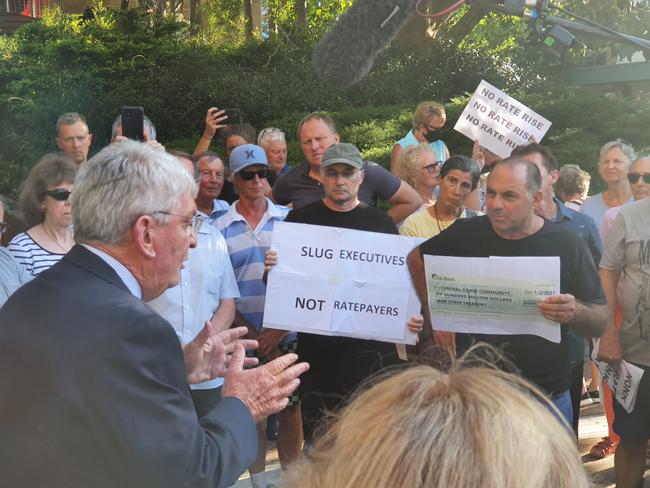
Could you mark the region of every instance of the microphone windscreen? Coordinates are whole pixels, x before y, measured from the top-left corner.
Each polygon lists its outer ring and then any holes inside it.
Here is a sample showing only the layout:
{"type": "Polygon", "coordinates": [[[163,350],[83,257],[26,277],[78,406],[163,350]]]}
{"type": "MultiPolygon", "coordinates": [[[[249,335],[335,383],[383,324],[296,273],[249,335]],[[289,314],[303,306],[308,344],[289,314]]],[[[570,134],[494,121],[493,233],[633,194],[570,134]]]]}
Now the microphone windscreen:
{"type": "Polygon", "coordinates": [[[339,19],[314,50],[313,63],[315,71],[324,82],[339,88],[346,88],[358,82],[369,72],[377,55],[382,48],[389,44],[399,31],[415,12],[416,0],[358,0],[339,19]]]}

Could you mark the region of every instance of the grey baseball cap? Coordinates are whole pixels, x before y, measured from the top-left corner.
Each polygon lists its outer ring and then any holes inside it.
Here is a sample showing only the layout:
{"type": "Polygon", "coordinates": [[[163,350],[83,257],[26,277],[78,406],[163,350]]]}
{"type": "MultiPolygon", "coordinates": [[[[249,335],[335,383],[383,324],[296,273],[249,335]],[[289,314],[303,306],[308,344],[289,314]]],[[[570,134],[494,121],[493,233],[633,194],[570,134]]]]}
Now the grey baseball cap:
{"type": "Polygon", "coordinates": [[[340,163],[349,165],[357,169],[364,169],[365,163],[358,149],[354,145],[347,143],[338,143],[330,146],[323,155],[320,164],[321,168],[334,164],[340,163]]]}

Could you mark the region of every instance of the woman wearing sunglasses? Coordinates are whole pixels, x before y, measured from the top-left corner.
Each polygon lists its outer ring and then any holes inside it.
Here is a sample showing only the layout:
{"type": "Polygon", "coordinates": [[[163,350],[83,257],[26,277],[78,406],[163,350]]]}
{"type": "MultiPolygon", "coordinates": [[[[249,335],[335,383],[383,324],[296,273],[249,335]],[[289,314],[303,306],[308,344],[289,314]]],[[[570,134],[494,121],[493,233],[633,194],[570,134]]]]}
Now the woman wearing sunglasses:
{"type": "Polygon", "coordinates": [[[55,154],[47,154],[36,164],[24,182],[19,199],[19,205],[24,214],[26,222],[31,226],[26,232],[16,235],[9,244],[8,249],[27,272],[34,276],[47,269],[60,260],[73,247],[72,220],[70,198],[78,166],[63,155],[55,154]]]}

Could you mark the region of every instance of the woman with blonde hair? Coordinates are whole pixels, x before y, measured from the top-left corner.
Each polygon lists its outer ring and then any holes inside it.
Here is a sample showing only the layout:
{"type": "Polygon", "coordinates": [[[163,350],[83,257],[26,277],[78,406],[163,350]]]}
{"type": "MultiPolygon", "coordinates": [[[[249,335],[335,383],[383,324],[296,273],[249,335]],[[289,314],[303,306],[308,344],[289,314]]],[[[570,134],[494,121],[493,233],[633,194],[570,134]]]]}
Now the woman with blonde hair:
{"type": "Polygon", "coordinates": [[[418,193],[422,199],[424,208],[433,205],[435,201],[434,190],[438,186],[440,170],[443,161],[437,159],[437,155],[428,143],[420,143],[419,144],[408,147],[401,152],[398,159],[398,165],[399,177],[413,187],[418,193]]]}
{"type": "Polygon", "coordinates": [[[341,416],[302,459],[290,467],[283,486],[289,488],[355,488],[359,487],[390,488],[401,487],[480,488],[587,488],[589,484],[568,426],[558,420],[560,415],[535,387],[515,375],[486,367],[465,368],[454,365],[447,374],[427,366],[413,367],[386,379],[361,393],[342,411],[341,416]]]}
{"type": "Polygon", "coordinates": [[[433,101],[426,101],[420,103],[416,108],[412,121],[412,129],[401,139],[394,144],[391,156],[390,168],[392,173],[397,176],[398,174],[398,159],[402,150],[410,146],[416,145],[420,143],[425,143],[429,144],[436,155],[436,160],[443,161],[449,158],[449,152],[446,145],[440,138],[440,132],[446,122],[446,113],[443,105],[433,101]]]}

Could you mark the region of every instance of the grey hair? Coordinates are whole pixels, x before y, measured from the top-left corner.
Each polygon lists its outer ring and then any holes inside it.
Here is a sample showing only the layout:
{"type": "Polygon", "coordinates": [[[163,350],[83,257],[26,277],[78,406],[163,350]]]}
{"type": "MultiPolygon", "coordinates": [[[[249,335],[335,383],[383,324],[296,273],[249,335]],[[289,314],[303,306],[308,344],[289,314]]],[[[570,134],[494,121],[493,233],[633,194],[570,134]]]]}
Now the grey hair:
{"type": "MultiPolygon", "coordinates": [[[[157,135],[155,126],[149,117],[145,115],[143,117],[143,130],[149,133],[149,140],[156,140],[156,135],[157,135]]],[[[120,113],[115,119],[112,125],[111,132],[111,140],[114,140],[117,134],[117,129],[122,126],[122,119],[120,113]]]]}
{"type": "Polygon", "coordinates": [[[174,212],[182,195],[187,194],[194,195],[196,185],[189,174],[177,161],[175,157],[136,141],[123,141],[119,143],[108,145],[88,161],[77,177],[71,203],[74,227],[74,237],[76,242],[96,241],[104,244],[113,245],[123,242],[131,225],[142,215],[153,215],[158,222],[165,223],[169,216],[155,212],[174,212]]]}
{"type": "Polygon", "coordinates": [[[217,153],[213,151],[207,150],[193,157],[194,165],[195,178],[198,183],[200,179],[200,175],[199,164],[202,159],[206,159],[208,163],[218,159],[224,167],[224,177],[226,180],[228,173],[228,168],[223,158],[217,153]]]}
{"type": "Polygon", "coordinates": [[[613,149],[618,148],[624,153],[628,160],[628,167],[637,158],[636,153],[632,145],[627,141],[620,139],[616,139],[608,142],[603,145],[600,150],[600,159],[602,160],[607,152],[613,149]]]}
{"type": "Polygon", "coordinates": [[[281,141],[286,142],[285,133],[280,129],[272,127],[268,127],[261,130],[258,135],[257,142],[258,145],[263,146],[264,143],[268,142],[277,141],[281,141]]]}
{"type": "Polygon", "coordinates": [[[417,188],[421,173],[421,169],[418,164],[419,154],[428,153],[436,154],[435,153],[429,143],[424,142],[416,145],[409,146],[402,150],[398,158],[398,167],[399,177],[414,188],[417,188]]]}

